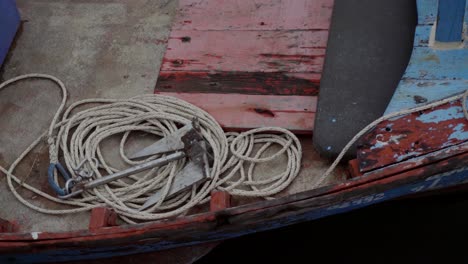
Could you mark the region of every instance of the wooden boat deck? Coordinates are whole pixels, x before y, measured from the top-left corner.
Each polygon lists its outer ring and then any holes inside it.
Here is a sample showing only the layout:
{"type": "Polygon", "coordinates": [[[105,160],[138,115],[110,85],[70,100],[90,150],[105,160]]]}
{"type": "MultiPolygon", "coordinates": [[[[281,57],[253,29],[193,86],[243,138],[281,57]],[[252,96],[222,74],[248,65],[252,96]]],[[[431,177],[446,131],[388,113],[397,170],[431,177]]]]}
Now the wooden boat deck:
{"type": "MultiPolygon", "coordinates": [[[[451,104],[396,118],[387,122],[404,123],[408,129],[401,131],[384,124],[369,133],[360,147],[375,155],[361,156],[351,164],[353,178],[344,180],[342,170],[337,170],[326,187],[310,190],[316,177],[323,172],[328,163],[313,151],[310,138],[301,138],[304,148],[303,170],[294,184],[276,199],[260,202],[255,200],[233,198],[233,207],[229,207],[224,193],[217,193],[211,208],[199,207],[186,217],[135,225],[105,226],[95,222],[88,228],[90,220],[96,212],[104,214],[106,210],[96,210],[90,215],[86,213],[61,217],[38,214],[20,205],[5,188],[4,182],[0,186],[0,200],[5,207],[0,213],[0,218],[11,219],[20,233],[0,233],[0,260],[19,260],[25,262],[49,260],[58,261],[89,259],[148,252],[228,239],[250,233],[268,230],[345,212],[402,196],[465,184],[468,177],[468,152],[467,133],[456,127],[464,127],[466,120],[461,119],[458,103],[451,104]],[[410,118],[427,123],[434,123],[433,130],[452,128],[452,133],[443,135],[454,141],[437,141],[439,149],[432,145],[428,151],[420,153],[398,153],[399,149],[416,148],[432,140],[427,136],[418,143],[413,140],[421,128],[410,118]],[[410,135],[403,145],[391,135],[400,132],[410,135]],[[453,126],[438,122],[450,119],[453,126]],[[455,116],[450,113],[450,109],[458,110],[455,116]]],[[[169,14],[175,10],[174,2],[158,3],[141,1],[104,3],[88,2],[71,3],[51,0],[38,2],[24,2],[22,12],[29,15],[23,23],[22,38],[18,38],[3,75],[5,79],[27,72],[37,72],[44,68],[65,81],[72,93],[72,100],[97,96],[110,97],[126,97],[153,89],[157,63],[142,63],[150,59],[156,61],[163,57],[164,43],[168,36],[169,14]],[[56,32],[66,32],[70,35],[58,36],[56,32]],[[87,18],[74,20],[81,15],[87,18]],[[155,15],[155,8],[162,12],[155,15]],[[157,38],[155,32],[162,33],[157,38]]],[[[50,117],[42,113],[52,112],[58,100],[47,83],[25,83],[4,91],[0,98],[2,109],[0,133],[1,163],[6,166],[46,127],[50,117]]],[[[32,182],[45,190],[49,188],[45,182],[46,150],[38,147],[19,168],[24,181],[32,182]]],[[[118,166],[120,161],[115,156],[115,144],[110,140],[102,150],[108,154],[112,165],[118,166]]],[[[278,160],[272,165],[259,170],[261,174],[268,175],[277,170],[282,161],[278,160]]],[[[39,204],[55,207],[31,195],[25,194],[27,198],[39,204]]],[[[436,0],[418,0],[418,5],[435,4],[436,0]]],[[[146,145],[151,139],[146,139],[139,143],[146,145]]],[[[269,113],[260,107],[260,114],[269,113]]],[[[413,58],[417,58],[418,52],[416,47],[413,58]]]]}
{"type": "MultiPolygon", "coordinates": [[[[161,76],[168,73],[164,58],[166,39],[170,48],[181,40],[174,37],[182,31],[176,30],[169,35],[170,22],[176,10],[176,3],[148,4],[143,1],[128,2],[124,1],[115,1],[109,4],[87,3],[60,3],[52,0],[39,3],[17,1],[24,21],[1,77],[6,79],[28,72],[46,72],[62,78],[70,91],[70,102],[85,98],[98,97],[124,98],[152,91],[156,82],[155,73],[162,62],[162,72],[157,84],[168,82],[161,76]],[[127,19],[101,18],[106,14],[120,13],[126,15],[127,19]],[[84,16],[76,22],[72,15],[84,16]],[[50,46],[51,40],[58,45],[50,46]]],[[[3,166],[10,164],[39,134],[46,129],[58,104],[59,94],[47,81],[23,82],[3,91],[0,100],[0,105],[4,106],[0,116],[0,161],[3,166]]],[[[287,86],[283,88],[283,84],[294,84],[296,79],[290,79],[276,86],[277,92],[272,91],[262,94],[226,94],[222,100],[209,100],[207,94],[186,94],[188,101],[198,98],[195,103],[203,107],[218,107],[222,101],[231,108],[230,112],[214,113],[221,123],[239,124],[241,128],[270,125],[283,125],[286,121],[294,129],[289,113],[275,113],[287,109],[296,108],[307,109],[307,118],[298,123],[295,130],[303,130],[304,125],[310,126],[314,115],[309,111],[316,108],[316,96],[303,96],[317,93],[309,85],[302,88],[287,86]],[[248,102],[259,108],[263,101],[275,107],[269,109],[276,114],[274,118],[264,118],[263,114],[243,119],[236,113],[240,102],[248,102]],[[268,120],[260,125],[258,120],[268,120]],[[256,125],[249,122],[256,119],[256,125]],[[297,92],[299,96],[288,94],[297,92]]],[[[258,21],[241,20],[237,24],[243,29],[234,34],[248,34],[259,31],[263,34],[295,34],[304,38],[295,41],[306,42],[314,38],[321,42],[319,51],[323,54],[326,37],[326,30],[331,10],[330,1],[320,1],[312,5],[300,0],[293,10],[281,11],[285,1],[263,1],[271,3],[265,8],[254,8],[260,14],[255,19],[265,20],[268,25],[260,25],[258,21]],[[284,12],[288,14],[302,9],[302,15],[275,25],[270,17],[272,12],[284,12]],[[305,21],[303,16],[311,13],[315,8],[325,12],[322,16],[305,21]],[[309,7],[303,11],[300,4],[309,7]]],[[[71,215],[53,216],[36,212],[22,205],[6,187],[5,177],[0,179],[0,200],[4,206],[0,213],[0,218],[16,221],[22,232],[55,232],[88,229],[90,212],[71,215]]],[[[278,196],[285,196],[309,190],[317,177],[323,173],[329,164],[313,150],[311,136],[305,136],[300,139],[305,150],[301,173],[289,188],[278,196]]],[[[52,194],[47,182],[48,151],[46,146],[41,146],[32,152],[17,169],[17,173],[27,182],[52,194]]],[[[180,17],[176,17],[175,25],[185,32],[192,32],[192,45],[199,41],[196,34],[222,34],[229,37],[232,31],[204,30],[208,25],[202,25],[203,20],[196,20],[200,13],[195,13],[191,24],[182,22],[180,17]]],[[[321,65],[314,66],[305,60],[289,65],[290,75],[301,74],[310,78],[318,78],[313,69],[321,70],[321,65]]],[[[115,150],[116,142],[105,142],[104,150],[111,164],[118,166],[122,163],[115,150]]],[[[19,187],[19,192],[34,203],[51,208],[59,208],[57,204],[44,201],[19,187]]],[[[266,49],[286,47],[287,41],[294,45],[294,39],[276,44],[255,35],[253,45],[270,42],[266,49]]],[[[267,175],[279,171],[285,160],[260,168],[260,174],[267,175]]],[[[268,73],[267,65],[251,61],[251,74],[268,73]]],[[[220,63],[220,69],[235,66],[236,57],[220,63]]],[[[233,206],[258,201],[233,197],[233,206]]],[[[291,48],[283,51],[291,54],[297,51],[313,52],[306,48],[291,48]]],[[[338,171],[331,182],[338,182],[344,179],[343,171],[338,171]]],[[[266,83],[259,78],[251,84],[258,87],[266,83]]],[[[233,21],[213,26],[224,27],[233,21]]],[[[205,206],[196,212],[207,210],[205,206]]],[[[139,143],[148,145],[149,140],[139,143]]],[[[245,86],[238,91],[247,91],[245,86]]],[[[235,19],[238,12],[229,19],[235,19]]],[[[186,93],[189,86],[183,87],[186,93]]]]}

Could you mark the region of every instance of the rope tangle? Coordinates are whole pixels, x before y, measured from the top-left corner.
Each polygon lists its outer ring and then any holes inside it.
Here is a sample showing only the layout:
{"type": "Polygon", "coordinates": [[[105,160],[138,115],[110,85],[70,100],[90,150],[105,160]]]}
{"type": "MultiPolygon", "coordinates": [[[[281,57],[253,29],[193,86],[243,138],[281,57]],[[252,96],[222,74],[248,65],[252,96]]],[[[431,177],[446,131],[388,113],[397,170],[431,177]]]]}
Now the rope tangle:
{"type": "Polygon", "coordinates": [[[194,206],[209,201],[211,191],[215,189],[227,191],[234,195],[267,198],[285,189],[298,176],[302,155],[301,144],[295,135],[286,129],[275,127],[258,128],[242,133],[225,133],[213,117],[198,107],[173,97],[157,95],[143,95],[124,100],[112,99],[87,99],[73,103],[66,109],[67,90],[62,82],[53,76],[42,74],[26,74],[7,81],[0,85],[0,90],[15,82],[29,78],[38,78],[51,80],[57,84],[62,94],[62,101],[54,116],[47,132],[33,142],[12,164],[8,169],[0,168],[7,176],[8,186],[17,199],[30,208],[46,214],[65,214],[86,211],[99,206],[111,207],[128,223],[155,220],[181,215],[194,206]],[[101,150],[101,143],[110,137],[120,135],[119,153],[122,160],[130,166],[145,162],[156,157],[138,161],[129,159],[125,152],[125,145],[132,132],[138,131],[152,134],[162,137],[190,122],[195,116],[199,121],[202,134],[210,148],[213,159],[209,172],[209,180],[189,190],[166,199],[167,194],[176,174],[184,165],[184,160],[175,161],[159,168],[155,168],[139,175],[133,175],[84,192],[81,198],[65,200],[52,196],[26,183],[21,183],[23,187],[51,201],[69,206],[69,209],[54,210],[40,207],[21,197],[13,184],[20,184],[21,180],[14,174],[15,169],[25,156],[45,138],[49,148],[49,156],[51,163],[57,163],[60,156],[67,170],[72,173],[85,159],[87,168],[98,178],[117,172],[119,169],[112,167],[101,150]],[[287,158],[286,168],[280,173],[264,179],[257,179],[254,172],[256,164],[272,161],[284,154],[287,158]],[[157,190],[161,190],[163,194],[159,202],[147,209],[138,211],[142,204],[157,190]],[[268,157],[261,157],[276,144],[281,150],[268,157]],[[98,105],[77,112],[78,107],[90,105],[98,105]]]}

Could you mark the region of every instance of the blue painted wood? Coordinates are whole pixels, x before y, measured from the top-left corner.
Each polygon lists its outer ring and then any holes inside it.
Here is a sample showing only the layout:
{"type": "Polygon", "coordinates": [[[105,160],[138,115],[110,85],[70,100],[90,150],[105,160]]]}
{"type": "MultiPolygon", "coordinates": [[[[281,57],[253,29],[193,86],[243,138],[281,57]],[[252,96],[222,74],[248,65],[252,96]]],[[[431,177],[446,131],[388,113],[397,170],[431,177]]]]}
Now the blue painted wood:
{"type": "Polygon", "coordinates": [[[409,184],[402,185],[398,187],[366,196],[360,197],[339,203],[328,207],[318,208],[304,213],[278,219],[274,219],[258,225],[252,228],[248,228],[241,231],[213,230],[202,237],[189,242],[177,243],[166,241],[141,245],[136,244],[131,245],[94,248],[66,249],[58,249],[28,254],[23,254],[17,255],[13,254],[0,256],[0,263],[36,263],[87,260],[92,259],[113,257],[134,254],[145,253],[178,247],[195,245],[197,244],[233,238],[252,233],[274,229],[298,223],[317,219],[332,215],[343,213],[407,195],[425,191],[445,188],[462,184],[468,182],[468,167],[459,169],[436,175],[429,177],[424,180],[409,184]]]}
{"type": "MultiPolygon", "coordinates": [[[[468,77],[468,46],[467,41],[461,42],[457,45],[445,46],[440,46],[439,42],[435,42],[435,25],[433,25],[436,20],[437,11],[440,3],[436,0],[417,0],[418,16],[418,25],[416,28],[413,46],[413,52],[410,61],[404,74],[385,112],[387,114],[404,109],[414,107],[422,103],[438,100],[463,91],[467,89],[468,77]],[[428,100],[415,100],[415,94],[419,97],[428,100]]],[[[464,22],[468,21],[468,0],[463,0],[463,5],[457,7],[465,13],[464,22]]],[[[452,2],[452,0],[440,0],[444,2],[440,8],[444,9],[445,2],[452,2]]]]}
{"type": "Polygon", "coordinates": [[[385,112],[390,113],[413,107],[419,102],[423,103],[437,100],[441,98],[441,90],[445,95],[445,97],[457,94],[468,88],[468,80],[427,80],[409,79],[405,79],[400,82],[398,89],[395,92],[391,102],[385,112]]]}
{"type": "Polygon", "coordinates": [[[421,25],[416,27],[415,32],[413,44],[413,47],[428,47],[429,45],[429,40],[432,28],[432,25],[421,25]]]}
{"type": "MultiPolygon", "coordinates": [[[[464,48],[457,48],[449,50],[435,49],[431,47],[414,47],[411,58],[404,75],[403,79],[434,80],[442,80],[457,79],[459,80],[468,79],[468,49],[464,48]]],[[[441,90],[441,94],[445,94],[443,90],[441,90]]]]}
{"type": "Polygon", "coordinates": [[[431,25],[435,23],[437,18],[438,4],[438,0],[417,0],[418,23],[420,25],[431,25]]]}
{"type": "Polygon", "coordinates": [[[17,30],[20,22],[20,17],[17,9],[15,0],[0,0],[0,66],[2,65],[17,30]]]}
{"type": "Polygon", "coordinates": [[[466,0],[443,0],[439,1],[438,8],[438,15],[437,22],[435,40],[441,42],[460,42],[462,39],[462,34],[464,18],[465,12],[466,0]]]}

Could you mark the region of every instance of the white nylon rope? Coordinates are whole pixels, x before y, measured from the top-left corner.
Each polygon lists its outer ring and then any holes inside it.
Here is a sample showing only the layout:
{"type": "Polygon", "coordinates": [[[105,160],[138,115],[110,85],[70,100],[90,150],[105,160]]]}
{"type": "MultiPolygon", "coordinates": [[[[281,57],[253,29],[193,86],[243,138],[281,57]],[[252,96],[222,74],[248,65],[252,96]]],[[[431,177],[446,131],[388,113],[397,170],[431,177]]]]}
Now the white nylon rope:
{"type": "Polygon", "coordinates": [[[18,200],[31,209],[48,214],[65,214],[86,211],[99,206],[111,207],[127,222],[162,219],[176,216],[184,213],[191,208],[209,200],[210,192],[215,189],[227,191],[234,195],[267,198],[285,189],[298,175],[302,156],[301,144],[295,135],[285,129],[274,127],[268,127],[250,130],[244,133],[225,133],[216,121],[208,113],[193,105],[173,97],[157,95],[143,95],[124,100],[112,99],[87,99],[73,103],[64,111],[67,98],[67,91],[64,84],[57,78],[44,74],[27,74],[8,80],[0,85],[0,90],[17,81],[30,78],[38,78],[51,80],[57,84],[62,94],[62,101],[50,124],[48,131],[35,140],[7,169],[0,166],[0,171],[6,174],[9,188],[18,200]],[[118,171],[109,165],[100,149],[100,143],[113,135],[121,135],[119,151],[122,158],[130,167],[150,160],[136,161],[128,159],[124,150],[126,142],[131,132],[140,131],[161,136],[174,132],[177,128],[190,122],[195,117],[199,120],[202,135],[210,146],[213,158],[213,163],[210,169],[210,179],[204,183],[178,195],[165,199],[175,175],[184,166],[185,160],[174,161],[165,166],[147,171],[144,175],[130,176],[125,179],[115,181],[86,192],[79,198],[63,200],[48,194],[22,181],[14,174],[16,166],[45,138],[49,148],[50,163],[57,163],[61,157],[64,165],[69,172],[84,160],[88,160],[87,166],[94,171],[95,177],[99,178],[118,171]],[[254,170],[257,164],[274,160],[282,155],[287,157],[287,164],[283,172],[264,179],[257,179],[254,170]],[[67,209],[52,209],[44,208],[24,199],[16,190],[14,184],[18,184],[40,196],[55,202],[66,205],[67,209]],[[145,201],[157,190],[162,190],[163,194],[160,201],[146,210],[138,210],[145,201]],[[268,157],[262,156],[274,145],[279,145],[282,149],[268,157]],[[97,105],[81,111],[77,111],[78,106],[97,105]],[[99,160],[99,168],[94,164],[93,159],[99,160]],[[259,145],[258,150],[254,149],[254,145],[259,145]]]}
{"type": "MultiPolygon", "coordinates": [[[[18,200],[31,209],[48,214],[64,214],[80,212],[104,205],[113,208],[127,223],[133,223],[137,220],[156,220],[181,215],[194,206],[208,201],[210,192],[215,189],[224,190],[234,195],[267,198],[285,189],[299,173],[302,155],[301,145],[296,136],[286,129],[275,127],[258,128],[242,133],[224,132],[219,125],[209,114],[197,107],[179,99],[161,95],[144,95],[125,100],[105,99],[88,99],[77,102],[68,107],[59,121],[67,100],[67,91],[63,83],[55,77],[44,74],[25,74],[0,84],[0,90],[17,81],[29,78],[39,78],[53,80],[62,91],[62,101],[47,131],[38,138],[6,169],[0,166],[0,171],[6,174],[8,186],[18,200]],[[45,138],[49,146],[50,161],[54,163],[58,161],[59,154],[62,154],[66,167],[70,171],[86,158],[92,165],[94,158],[98,159],[101,169],[90,166],[98,178],[119,170],[108,165],[98,144],[112,135],[122,134],[119,149],[122,159],[131,166],[147,161],[133,161],[128,159],[124,151],[125,143],[132,131],[140,131],[163,136],[176,130],[178,125],[188,124],[194,117],[199,119],[203,137],[211,147],[214,160],[210,172],[210,180],[174,197],[165,199],[176,172],[184,166],[184,161],[176,161],[160,168],[152,169],[140,177],[130,175],[127,180],[118,180],[84,193],[82,198],[61,200],[23,182],[14,174],[14,170],[27,154],[45,138]],[[254,168],[258,163],[271,161],[282,155],[288,156],[287,166],[283,172],[265,179],[255,179],[254,168]],[[71,209],[48,209],[35,205],[21,197],[14,187],[13,182],[49,200],[72,207],[71,209]],[[163,190],[162,199],[150,208],[139,212],[138,209],[155,190],[163,190]],[[282,149],[268,157],[260,157],[273,145],[280,145],[282,149]],[[100,104],[74,114],[70,113],[78,107],[87,104],[100,104]],[[254,152],[254,144],[262,145],[258,150],[254,152]]],[[[320,186],[336,167],[350,147],[363,135],[382,121],[403,115],[428,109],[450,102],[462,99],[464,116],[468,119],[466,107],[467,92],[424,105],[396,112],[382,117],[371,123],[354,136],[327,170],[315,183],[313,188],[320,186]]]]}

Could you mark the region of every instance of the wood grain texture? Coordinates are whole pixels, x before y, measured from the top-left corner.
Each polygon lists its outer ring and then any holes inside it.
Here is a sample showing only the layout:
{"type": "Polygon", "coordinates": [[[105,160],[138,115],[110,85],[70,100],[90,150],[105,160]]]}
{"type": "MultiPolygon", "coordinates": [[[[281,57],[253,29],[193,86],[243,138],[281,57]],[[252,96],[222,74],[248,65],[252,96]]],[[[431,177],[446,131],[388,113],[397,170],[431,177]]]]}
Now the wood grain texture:
{"type": "Polygon", "coordinates": [[[328,31],[324,30],[317,31],[172,31],[168,44],[168,48],[163,61],[161,71],[203,71],[276,72],[321,72],[323,64],[328,31]]]}
{"type": "Polygon", "coordinates": [[[295,0],[291,1],[285,0],[258,0],[254,1],[236,0],[180,0],[179,4],[178,15],[176,16],[173,29],[178,30],[284,30],[307,29],[328,29],[329,27],[333,5],[333,0],[295,0]]]}
{"type": "Polygon", "coordinates": [[[334,0],[269,0],[247,1],[211,0],[180,0],[178,10],[168,42],[167,50],[163,60],[155,93],[171,93],[208,110],[225,128],[239,130],[264,126],[279,126],[293,130],[311,133],[314,117],[316,98],[318,94],[324,60],[333,5],[334,0]],[[295,96],[290,98],[280,97],[287,95],[295,96]],[[257,95],[250,97],[241,95],[257,95]]]}
{"type": "Polygon", "coordinates": [[[264,95],[224,94],[173,93],[166,93],[162,92],[157,94],[173,96],[184,100],[198,106],[213,116],[220,124],[224,128],[230,130],[240,130],[259,127],[274,126],[287,127],[295,132],[310,133],[313,128],[317,98],[310,96],[286,96],[264,95]]]}

